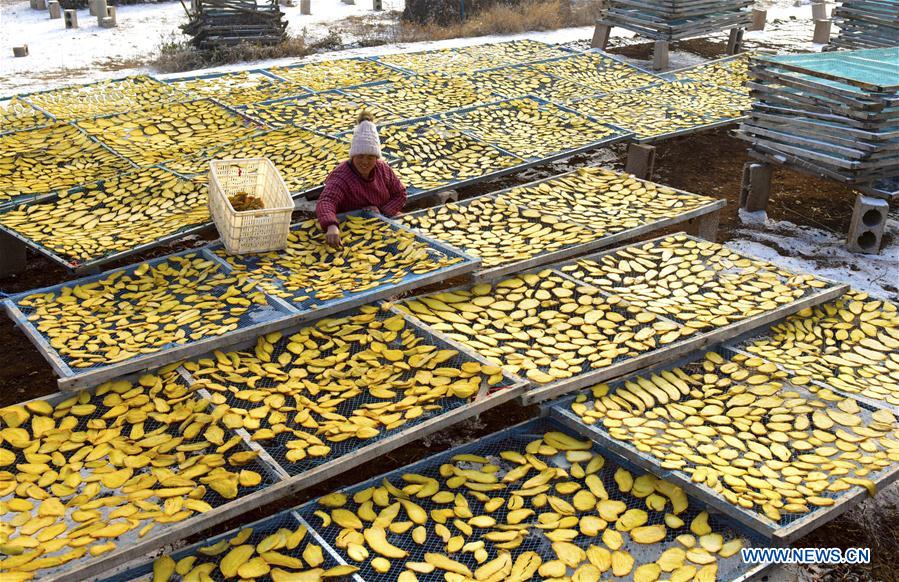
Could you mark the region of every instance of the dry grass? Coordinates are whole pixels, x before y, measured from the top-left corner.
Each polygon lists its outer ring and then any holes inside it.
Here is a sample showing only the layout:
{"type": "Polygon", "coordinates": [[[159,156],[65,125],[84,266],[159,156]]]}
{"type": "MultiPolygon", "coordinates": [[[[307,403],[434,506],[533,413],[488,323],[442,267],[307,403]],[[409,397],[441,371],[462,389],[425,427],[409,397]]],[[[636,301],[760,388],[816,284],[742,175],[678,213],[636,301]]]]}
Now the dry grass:
{"type": "Polygon", "coordinates": [[[181,72],[234,63],[281,58],[300,58],[314,53],[340,48],[340,37],[330,33],[328,36],[314,43],[307,44],[304,38],[293,37],[289,36],[285,41],[276,45],[266,46],[244,43],[228,47],[224,47],[210,51],[199,50],[188,42],[172,40],[164,43],[159,47],[157,54],[148,64],[157,71],[163,73],[181,72]]]}
{"type": "Polygon", "coordinates": [[[145,64],[162,73],[182,72],[233,63],[280,58],[299,58],[315,53],[346,48],[340,38],[341,32],[355,37],[355,46],[375,46],[388,43],[411,42],[481,36],[493,34],[508,34],[592,25],[597,17],[600,2],[596,0],[525,0],[516,6],[496,5],[459,23],[443,26],[434,23],[422,25],[402,20],[400,12],[390,12],[368,17],[350,17],[334,25],[326,38],[308,44],[303,37],[291,37],[275,46],[260,46],[248,43],[203,52],[182,39],[184,35],[174,35],[160,46],[156,55],[145,64]]]}
{"type": "Polygon", "coordinates": [[[496,5],[460,23],[447,26],[441,26],[436,24],[420,25],[403,21],[398,28],[398,42],[408,42],[480,36],[495,34],[511,34],[532,31],[543,31],[571,27],[592,25],[597,17],[599,2],[587,2],[574,5],[568,0],[528,0],[516,5],[496,5]]]}

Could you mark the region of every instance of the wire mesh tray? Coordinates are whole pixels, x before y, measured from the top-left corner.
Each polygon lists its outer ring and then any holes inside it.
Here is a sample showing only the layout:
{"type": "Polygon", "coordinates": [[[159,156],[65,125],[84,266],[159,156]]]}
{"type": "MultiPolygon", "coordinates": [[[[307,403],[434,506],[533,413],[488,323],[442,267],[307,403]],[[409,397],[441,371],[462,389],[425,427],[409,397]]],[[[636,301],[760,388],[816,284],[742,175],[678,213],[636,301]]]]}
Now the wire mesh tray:
{"type": "Polygon", "coordinates": [[[387,66],[377,60],[366,58],[349,58],[296,64],[283,67],[273,67],[263,70],[284,80],[307,88],[313,92],[353,87],[365,84],[400,80],[409,75],[393,67],[387,66]]]}
{"type": "Polygon", "coordinates": [[[284,127],[237,140],[224,145],[218,145],[181,159],[164,163],[164,167],[185,176],[208,175],[209,165],[212,160],[266,158],[275,165],[293,197],[297,197],[320,191],[329,172],[341,162],[346,160],[349,145],[346,141],[297,127],[284,127]]]}
{"type": "MultiPolygon", "coordinates": [[[[299,544],[292,549],[280,548],[276,551],[281,554],[302,560],[305,551],[310,544],[318,545],[323,551],[323,562],[317,567],[326,570],[345,563],[295,511],[284,511],[279,513],[186,547],[165,555],[169,556],[176,562],[194,555],[197,559],[193,564],[192,569],[203,564],[215,564],[215,568],[210,573],[210,578],[217,582],[226,580],[219,568],[222,559],[227,555],[227,551],[215,556],[206,556],[200,550],[234,538],[247,529],[251,529],[252,533],[243,543],[257,546],[266,538],[282,529],[287,529],[293,532],[302,527],[307,527],[307,532],[299,544]]],[[[124,566],[119,572],[102,578],[102,582],[148,582],[153,579],[154,561],[150,560],[132,567],[124,566]]],[[[297,570],[281,567],[284,571],[304,571],[312,568],[297,570]]],[[[229,546],[228,551],[235,546],[229,546]]]]}
{"type": "Polygon", "coordinates": [[[78,126],[102,143],[140,166],[152,165],[196,154],[204,149],[250,136],[264,129],[254,120],[212,99],[207,98],[165,105],[152,109],[146,109],[80,120],[78,126]],[[216,125],[210,126],[209,121],[215,119],[216,125]]]}
{"type": "Polygon", "coordinates": [[[814,305],[842,295],[849,286],[806,274],[794,273],[768,262],[743,256],[721,245],[680,233],[635,243],[577,259],[558,268],[562,271],[586,284],[598,287],[605,293],[619,296],[626,302],[701,331],[761,318],[771,321],[769,314],[779,313],[776,319],[809,306],[806,301],[814,298],[814,305]],[[745,287],[742,298],[726,287],[731,284],[745,287]],[[792,293],[788,301],[783,295],[792,293]]]}
{"type": "Polygon", "coordinates": [[[329,470],[335,463],[372,458],[387,445],[389,450],[412,438],[418,438],[519,395],[525,384],[518,378],[490,371],[490,384],[487,372],[471,374],[477,386],[467,386],[465,393],[434,391],[436,387],[449,385],[435,383],[425,390],[431,380],[419,377],[423,369],[437,375],[445,368],[463,369],[463,365],[481,364],[485,361],[471,351],[415,324],[387,305],[371,305],[300,328],[296,333],[277,334],[246,348],[189,364],[192,385],[214,402],[227,405],[230,410],[241,410],[259,421],[246,435],[286,479],[329,470]],[[448,351],[439,371],[428,363],[394,365],[389,350],[408,351],[417,345],[448,351]],[[383,351],[375,352],[372,345],[387,322],[400,328],[396,338],[384,337],[383,351]],[[242,373],[232,372],[222,362],[240,361],[242,373]],[[343,341],[342,330],[354,331],[343,341]],[[278,431],[288,421],[291,430],[278,431]],[[368,340],[353,338],[373,334],[368,340]],[[307,355],[297,355],[299,345],[307,355]],[[370,374],[387,372],[377,379],[370,374]]]}
{"type": "Polygon", "coordinates": [[[611,379],[690,352],[707,343],[703,337],[693,335],[680,324],[629,306],[557,270],[546,269],[502,280],[491,285],[464,286],[404,300],[397,304],[407,315],[429,329],[436,330],[476,351],[496,365],[504,366],[507,371],[525,376],[533,382],[521,399],[528,405],[586,386],[611,379]],[[460,304],[470,317],[460,317],[453,307],[445,307],[444,300],[460,304]],[[597,317],[586,324],[586,313],[578,312],[586,304],[597,317]],[[530,305],[518,308],[507,304],[526,300],[530,305]],[[506,300],[511,288],[521,300],[506,300]],[[547,323],[540,322],[542,312],[552,313],[547,323]],[[541,294],[545,299],[538,299],[538,291],[548,291],[551,295],[541,294]],[[592,326],[586,333],[580,330],[584,325],[592,326]],[[561,363],[565,363],[564,372],[557,371],[561,363]],[[516,326],[512,322],[531,321],[516,326]],[[511,316],[512,309],[520,315],[511,316]]]}
{"type": "MultiPolygon", "coordinates": [[[[477,471],[488,463],[497,468],[496,478],[505,477],[520,464],[500,457],[502,451],[512,450],[523,454],[527,445],[550,431],[569,432],[552,420],[538,419],[512,427],[340,491],[348,500],[343,506],[353,512],[359,505],[352,497],[375,488],[385,488],[387,483],[399,488],[415,483],[403,479],[404,475],[417,475],[426,480],[436,480],[439,487],[446,480],[444,469],[477,471]]],[[[425,562],[428,554],[449,554],[452,559],[471,571],[479,567],[471,549],[448,553],[443,539],[433,529],[435,520],[426,520],[424,542],[419,544],[411,540],[411,529],[402,534],[387,530],[387,542],[407,553],[405,558],[391,560],[387,573],[375,572],[370,560],[349,563],[362,567],[358,573],[362,581],[396,579],[408,562],[425,562]]],[[[620,469],[626,470],[632,467],[617,462],[603,449],[593,444],[591,452],[605,457],[605,464],[595,473],[610,497],[633,509],[646,506],[643,500],[621,492],[613,475],[620,469]]],[[[343,558],[347,551],[339,548],[337,539],[342,529],[335,522],[325,528],[320,517],[331,510],[315,500],[301,506],[298,511],[316,530],[323,539],[343,558]]],[[[532,527],[518,546],[510,549],[513,562],[526,552],[534,552],[541,563],[557,558],[546,532],[552,528],[532,527]]],[[[667,548],[676,546],[674,531],[669,531],[663,540],[652,544],[640,544],[628,539],[622,548],[637,558],[638,564],[652,562],[667,548]]],[[[762,571],[767,566],[745,564],[737,555],[718,561],[717,580],[746,580],[762,571]]],[[[710,525],[729,539],[741,537],[744,546],[760,546],[763,542],[729,518],[713,513],[710,517],[710,525]]],[[[510,518],[506,502],[492,513],[485,510],[482,502],[471,491],[472,482],[452,492],[466,500],[472,515],[490,515],[499,524],[510,518]]],[[[489,541],[486,532],[500,529],[472,527],[471,535],[462,536],[463,541],[477,545],[483,541],[486,554],[483,564],[496,557],[502,543],[489,541]]],[[[429,517],[442,510],[452,511],[453,502],[438,504],[426,495],[419,497],[410,492],[409,497],[429,517]]],[[[568,470],[572,465],[561,452],[553,455],[536,454],[532,456],[551,467],[568,470]]],[[[681,515],[688,524],[706,507],[693,497],[681,515]]],[[[583,550],[592,544],[602,547],[599,536],[591,537],[581,534],[572,543],[583,550]]],[[[505,484],[498,483],[493,490],[485,488],[487,497],[507,499],[510,492],[505,484]]],[[[421,582],[443,580],[444,572],[438,567],[433,572],[416,574],[421,582]]],[[[467,521],[453,516],[445,521],[450,535],[464,533],[457,523],[467,521]]],[[[655,525],[663,522],[662,513],[653,510],[647,513],[648,523],[655,525]]],[[[550,495],[568,504],[569,495],[550,491],[550,495]]],[[[540,579],[535,567],[531,567],[531,576],[522,579],[540,579]]],[[[532,517],[525,517],[524,524],[536,526],[532,517]]],[[[630,573],[614,580],[631,580],[630,573]]],[[[508,483],[510,489],[523,478],[508,483]]],[[[402,509],[397,521],[406,519],[402,509]]],[[[530,497],[525,497],[525,506],[529,505],[530,497]]],[[[565,568],[569,576],[574,567],[565,568]]]]}
{"type": "Polygon", "coordinates": [[[25,203],[51,198],[57,191],[64,190],[136,168],[134,164],[76,127],[63,121],[44,126],[0,135],[0,157],[9,162],[0,173],[0,211],[25,203]]]}
{"type": "Polygon", "coordinates": [[[345,134],[352,131],[355,126],[359,113],[364,109],[369,111],[379,125],[402,120],[400,116],[376,104],[359,99],[340,90],[330,90],[307,95],[294,96],[264,101],[241,109],[245,114],[273,127],[278,127],[290,125],[302,127],[329,135],[345,134]]]}
{"type": "MultiPolygon", "coordinates": [[[[99,296],[88,293],[87,299],[76,299],[74,288],[107,281],[114,285],[118,279],[126,279],[139,270],[149,271],[165,263],[177,265],[172,259],[186,260],[201,259],[209,263],[207,273],[230,279],[228,271],[206,250],[190,250],[50,287],[15,294],[3,302],[9,316],[34,344],[60,377],[60,389],[67,390],[95,385],[105,380],[203,353],[238,336],[258,335],[285,326],[285,319],[293,315],[295,311],[285,303],[266,294],[253,281],[214,287],[206,292],[220,298],[226,291],[241,296],[252,291],[264,297],[265,304],[251,304],[240,314],[237,324],[229,323],[196,338],[190,336],[197,331],[188,326],[197,323],[209,324],[203,314],[206,308],[192,310],[185,320],[171,322],[176,327],[168,332],[173,340],[166,344],[146,345],[132,353],[120,348],[126,343],[124,333],[133,336],[147,330],[146,312],[135,312],[131,300],[142,294],[159,296],[151,301],[160,309],[168,302],[170,309],[183,308],[180,301],[189,294],[173,295],[159,294],[153,285],[130,285],[133,289],[122,288],[117,302],[115,297],[99,296]],[[29,297],[47,293],[57,297],[64,293],[73,297],[72,304],[91,313],[94,305],[105,306],[106,312],[104,327],[91,330],[86,328],[71,337],[62,332],[55,348],[53,338],[40,330],[40,323],[30,319],[35,310],[22,304],[29,297]],[[73,353],[83,351],[75,343],[102,342],[109,347],[119,347],[120,351],[114,355],[108,350],[103,354],[98,343],[96,353],[87,353],[87,360],[82,355],[77,365],[73,353]],[[112,338],[113,332],[122,344],[112,338]],[[130,328],[118,331],[119,326],[130,328]]],[[[181,286],[189,285],[189,280],[175,272],[168,280],[181,286]]],[[[214,310],[221,320],[220,308],[228,308],[230,302],[221,302],[214,310]]],[[[95,325],[84,318],[77,325],[95,325]]],[[[163,330],[157,325],[157,333],[163,330]]]]}
{"type": "Polygon", "coordinates": [[[80,85],[75,85],[22,95],[23,99],[59,120],[71,121],[156,107],[166,103],[173,103],[189,99],[186,94],[148,75],[138,75],[80,85]]]}
{"type": "Polygon", "coordinates": [[[648,231],[716,212],[725,206],[725,201],[691,193],[635,178],[631,175],[600,167],[587,167],[499,191],[493,194],[517,204],[525,206],[603,231],[609,239],[609,243],[643,234],[648,231]]]}
{"type": "Polygon", "coordinates": [[[51,195],[27,206],[0,214],[0,229],[67,269],[80,272],[162,245],[203,229],[210,224],[204,181],[184,179],[157,166],[127,173],[51,195]]]}
{"type": "Polygon", "coordinates": [[[209,97],[233,107],[245,106],[264,101],[296,95],[309,94],[309,89],[288,82],[264,70],[252,69],[227,73],[213,73],[165,80],[168,84],[188,94],[193,94],[200,98],[209,97]]]}
{"type": "Polygon", "coordinates": [[[495,100],[495,96],[482,94],[476,86],[463,77],[450,75],[441,72],[413,76],[389,83],[367,85],[343,90],[346,95],[364,102],[373,104],[405,120],[425,118],[437,112],[443,112],[486,103],[495,100]]]}
{"type": "Polygon", "coordinates": [[[242,256],[229,256],[219,243],[209,249],[226,269],[241,277],[257,281],[270,294],[281,298],[297,313],[320,317],[402,293],[409,290],[470,272],[478,267],[480,260],[434,239],[424,236],[378,214],[362,211],[343,215],[342,228],[344,250],[336,251],[325,246],[320,228],[314,220],[303,221],[293,226],[292,231],[309,235],[301,238],[300,234],[291,234],[286,251],[242,256]],[[407,254],[407,245],[419,247],[416,256],[409,257],[410,265],[390,266],[391,261],[407,254]],[[430,261],[427,269],[417,273],[408,266],[426,258],[430,261]],[[390,242],[387,237],[408,233],[404,248],[399,248],[397,242],[390,242]],[[339,275],[336,279],[329,264],[336,263],[339,275]],[[369,271],[374,279],[365,280],[360,275],[369,271]],[[290,263],[283,262],[282,257],[290,257],[290,263]],[[302,261],[302,270],[296,268],[302,261]],[[382,246],[372,246],[372,241],[382,246]],[[439,262],[448,262],[440,267],[439,262]]]}
{"type": "Polygon", "coordinates": [[[631,89],[644,86],[659,81],[659,76],[602,51],[592,50],[580,54],[570,55],[537,63],[528,64],[528,68],[588,87],[591,93],[606,93],[626,89],[631,89]]]}
{"type": "Polygon", "coordinates": [[[895,329],[899,322],[895,311],[889,312],[883,309],[884,302],[866,297],[855,291],[851,290],[835,301],[816,306],[809,312],[797,313],[759,329],[754,329],[728,343],[727,347],[734,351],[770,361],[792,377],[805,376],[812,387],[827,389],[873,407],[886,409],[899,416],[899,381],[896,377],[897,350],[880,343],[892,337],[886,330],[886,323],[895,329]],[[861,363],[860,354],[882,358],[861,363]],[[845,359],[845,354],[855,354],[851,361],[845,359]],[[863,307],[857,315],[850,308],[863,307]],[[865,320],[859,319],[872,314],[878,316],[865,320]],[[840,330],[844,331],[845,337],[837,339],[840,330]],[[855,350],[860,347],[862,351],[856,355],[855,350]],[[871,306],[873,311],[863,311],[871,306]]]}
{"type": "Polygon", "coordinates": [[[634,136],[632,132],[599,122],[596,118],[584,115],[572,109],[534,97],[524,97],[467,108],[437,116],[439,120],[456,129],[530,162],[545,163],[616,143],[634,136]]]}
{"type": "Polygon", "coordinates": [[[741,53],[708,61],[695,65],[666,72],[662,77],[668,80],[679,80],[705,82],[739,91],[746,91],[745,86],[749,73],[749,59],[752,53],[741,53]]]}
{"type": "Polygon", "coordinates": [[[568,99],[580,98],[595,93],[595,89],[554,75],[545,71],[539,71],[529,65],[511,65],[483,70],[465,75],[465,78],[485,92],[491,93],[502,99],[518,98],[528,96],[534,96],[548,101],[561,102],[568,99]]]}
{"type": "MultiPolygon", "coordinates": [[[[831,505],[816,505],[809,503],[805,512],[779,511],[780,519],[767,515],[757,503],[750,502],[748,508],[728,500],[705,480],[700,480],[675,465],[679,463],[693,470],[713,464],[707,459],[712,449],[704,449],[696,443],[713,444],[711,437],[704,439],[697,433],[690,436],[683,435],[678,442],[690,445],[679,447],[678,454],[685,454],[697,446],[694,459],[681,457],[675,464],[671,453],[666,454],[663,448],[654,456],[655,447],[663,447],[661,443],[655,445],[647,443],[638,445],[616,437],[610,434],[610,429],[601,425],[601,412],[597,412],[594,424],[587,423],[571,407],[583,405],[590,414],[590,405],[596,400],[589,389],[579,395],[569,396],[553,404],[547,406],[550,416],[571,429],[591,439],[640,467],[675,483],[706,503],[780,545],[790,543],[843,513],[864,500],[867,493],[861,486],[847,486],[843,491],[814,491],[816,495],[827,499],[818,503],[831,505]],[[587,396],[582,402],[576,403],[581,396],[587,396]],[[664,462],[658,457],[667,454],[664,462]]],[[[649,399],[642,404],[647,408],[638,415],[644,418],[656,418],[669,429],[686,433],[692,425],[669,420],[656,411],[663,406],[654,404],[659,399],[645,389],[654,383],[646,380],[651,376],[665,373],[663,380],[680,377],[683,382],[683,375],[671,373],[672,370],[684,368],[687,373],[698,374],[710,373],[700,364],[703,360],[702,354],[694,354],[679,361],[658,366],[641,374],[636,374],[617,382],[608,385],[608,394],[617,396],[619,390],[626,385],[632,386],[631,394],[638,390],[649,399]],[[653,405],[648,401],[654,398],[653,405]]],[[[785,461],[805,463],[805,472],[810,476],[802,478],[801,485],[812,483],[811,474],[816,475],[815,481],[825,481],[828,486],[836,480],[832,474],[827,474],[822,471],[814,471],[828,458],[822,458],[822,463],[806,461],[798,457],[803,454],[801,450],[793,447],[797,439],[798,435],[793,435],[793,439],[789,440],[790,446],[782,446],[780,453],[790,457],[785,461]],[[817,473],[823,475],[822,479],[817,479],[817,473]]],[[[804,387],[791,384],[788,380],[783,380],[782,386],[770,397],[784,399],[778,396],[788,391],[797,395],[793,398],[821,403],[817,413],[824,414],[824,410],[840,410],[831,402],[825,402],[804,387]]],[[[871,480],[871,486],[881,489],[899,478],[899,462],[884,460],[882,468],[871,471],[866,478],[871,480]]],[[[743,481],[744,474],[736,481],[730,482],[725,474],[719,472],[714,482],[732,494],[748,489],[758,495],[758,488],[743,481]]],[[[693,392],[681,395],[681,404],[692,395],[699,400],[709,386],[696,379],[692,384],[693,392]]],[[[761,457],[752,446],[749,455],[756,454],[755,460],[761,463],[763,458],[785,460],[780,456],[775,457],[771,452],[778,441],[766,437],[770,457],[761,457]]],[[[858,416],[862,423],[870,423],[872,413],[878,409],[860,403],[858,416]]],[[[811,420],[813,405],[808,412],[796,413],[796,418],[807,419],[810,427],[817,426],[816,432],[823,432],[817,420],[811,420]]],[[[720,347],[714,352],[720,356],[722,362],[726,363],[737,353],[726,347],[720,347]]],[[[780,475],[777,471],[766,467],[769,472],[761,471],[755,477],[761,476],[758,482],[765,482],[765,478],[779,479],[770,472],[780,475]]],[[[722,395],[721,402],[729,395],[736,395],[747,388],[752,389],[752,384],[738,384],[734,392],[722,395]]],[[[715,447],[718,452],[733,445],[732,441],[722,442],[720,435],[715,447]]],[[[734,402],[733,406],[724,409],[726,416],[737,415],[738,403],[734,402]]],[[[635,401],[618,397],[620,402],[633,406],[635,401]]],[[[747,452],[738,453],[740,460],[745,460],[747,452]]],[[[744,443],[750,438],[745,435],[737,442],[744,443]]],[[[883,445],[874,445],[880,451],[886,450],[883,445]]],[[[838,429],[834,438],[838,438],[842,429],[838,429]]],[[[764,414],[771,424],[770,415],[764,414]]],[[[823,451],[823,446],[814,451],[823,451]]],[[[753,435],[759,435],[753,428],[753,435]]],[[[676,387],[669,381],[675,392],[676,387]]],[[[823,431],[833,436],[833,432],[823,431]]],[[[639,427],[635,430],[640,431],[644,427],[639,427]]],[[[749,368],[740,365],[744,370],[749,368]]]]}
{"type": "Polygon", "coordinates": [[[18,97],[14,97],[6,99],[0,99],[0,135],[4,134],[43,126],[54,122],[54,118],[39,108],[18,97]]]}
{"type": "MultiPolygon", "coordinates": [[[[18,427],[60,459],[48,460],[42,475],[52,477],[53,486],[37,504],[63,503],[33,535],[40,535],[64,525],[65,529],[43,543],[21,567],[31,570],[42,564],[46,565],[33,573],[42,580],[88,579],[73,573],[83,568],[92,568],[130,546],[151,539],[175,538],[204,512],[235,503],[270,486],[277,480],[242,440],[197,406],[199,402],[177,373],[171,370],[141,377],[139,381],[117,380],[76,396],[59,393],[23,403],[33,413],[18,427]],[[232,488],[202,482],[215,465],[237,476],[238,471],[252,471],[256,475],[242,484],[235,479],[232,488]],[[106,527],[128,524],[127,531],[92,536],[82,545],[55,544],[59,541],[82,539],[93,522],[106,527]],[[77,556],[61,564],[52,564],[48,561],[75,551],[77,556]],[[82,479],[73,486],[63,475],[68,468],[82,479]],[[60,442],[58,436],[67,432],[88,437],[60,442]],[[96,557],[87,553],[88,548],[104,547],[96,557]],[[39,416],[45,419],[40,428],[32,424],[39,416]],[[58,426],[47,431],[48,419],[58,426]],[[213,426],[217,427],[218,437],[212,435],[213,426]],[[165,502],[178,498],[182,504],[165,502]],[[52,416],[40,411],[55,410],[52,416]],[[113,540],[114,549],[105,545],[113,540]],[[156,504],[157,510],[144,503],[156,504]]],[[[17,459],[12,463],[23,471],[37,461],[33,455],[26,459],[20,447],[5,443],[17,459]]],[[[11,526],[18,535],[9,542],[30,534],[23,527],[11,526]]],[[[0,497],[7,504],[17,494],[11,491],[0,497]]],[[[8,572],[19,569],[7,560],[3,569],[8,572]]],[[[36,493],[21,496],[37,499],[36,493]]]]}
{"type": "MultiPolygon", "coordinates": [[[[575,171],[439,207],[408,213],[397,221],[477,256],[479,251],[470,245],[466,233],[474,234],[478,242],[483,241],[484,232],[473,230],[478,222],[497,215],[489,208],[498,203],[512,208],[517,220],[531,226],[542,224],[548,228],[558,230],[561,225],[571,225],[565,231],[573,229],[581,231],[578,241],[560,246],[555,243],[549,248],[540,245],[540,239],[522,238],[521,230],[528,230],[524,224],[511,233],[501,221],[488,228],[495,240],[493,245],[483,243],[492,255],[473,275],[475,281],[491,281],[507,275],[554,263],[659,229],[699,217],[717,211],[725,205],[725,201],[716,201],[678,191],[676,196],[703,198],[705,204],[666,218],[640,222],[636,225],[622,226],[624,214],[610,212],[605,220],[596,216],[579,218],[571,215],[570,209],[563,209],[564,202],[554,205],[543,199],[528,198],[528,193],[546,197],[544,187],[554,188],[557,182],[573,178],[581,171],[575,171]],[[519,246],[516,256],[504,258],[507,245],[519,246]],[[420,219],[427,219],[438,232],[419,226],[420,219]],[[447,231],[446,224],[455,224],[455,234],[447,231]],[[473,211],[468,208],[473,205],[482,207],[473,211]]],[[[577,206],[589,206],[589,202],[578,197],[577,206]]],[[[636,203],[630,200],[624,211],[632,211],[636,203]]]]}
{"type": "Polygon", "coordinates": [[[390,166],[406,185],[410,199],[420,198],[429,193],[451,188],[458,188],[491,179],[521,170],[529,165],[516,156],[435,119],[427,119],[388,125],[380,128],[381,141],[383,153],[396,159],[390,166]]]}

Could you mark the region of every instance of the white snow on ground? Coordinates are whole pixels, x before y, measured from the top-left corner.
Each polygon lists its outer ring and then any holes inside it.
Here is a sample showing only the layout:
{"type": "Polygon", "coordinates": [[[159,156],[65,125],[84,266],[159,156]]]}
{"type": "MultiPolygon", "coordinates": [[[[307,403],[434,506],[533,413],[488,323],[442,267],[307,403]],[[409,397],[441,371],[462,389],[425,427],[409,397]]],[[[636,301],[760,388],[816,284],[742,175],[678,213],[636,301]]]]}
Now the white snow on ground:
{"type": "MultiPolygon", "coordinates": [[[[150,58],[163,42],[186,40],[179,27],[187,22],[188,18],[181,3],[177,1],[119,6],[117,10],[117,28],[107,29],[99,27],[97,18],[90,15],[87,8],[78,10],[79,29],[66,30],[62,19],[50,19],[47,11],[32,10],[28,0],[2,0],[0,7],[0,93],[7,94],[103,79],[116,78],[139,72],[151,72],[135,66],[127,67],[127,60],[150,58]],[[12,46],[29,45],[30,56],[22,58],[12,57],[12,46]]],[[[361,0],[353,5],[344,4],[341,0],[311,0],[312,15],[301,15],[298,0],[295,7],[282,6],[290,34],[312,41],[327,35],[329,24],[352,16],[375,15],[371,0],[361,0]]],[[[384,11],[404,9],[404,0],[383,0],[384,11]]]]}
{"type": "Polygon", "coordinates": [[[892,234],[891,243],[878,254],[858,254],[848,251],[845,245],[845,233],[838,234],[810,227],[797,225],[787,221],[766,220],[760,224],[758,220],[744,221],[744,227],[735,231],[734,238],[725,244],[738,252],[761,258],[791,270],[813,273],[822,277],[850,284],[854,288],[884,299],[899,301],[899,221],[894,216],[887,221],[887,232],[892,234]]]}
{"type": "MultiPolygon", "coordinates": [[[[0,96],[144,73],[154,73],[140,63],[153,56],[162,43],[187,39],[178,28],[188,20],[180,1],[119,6],[117,10],[118,27],[111,29],[101,29],[86,8],[78,11],[79,30],[65,30],[62,19],[50,20],[46,11],[31,10],[28,0],[0,0],[0,96]],[[21,59],[12,57],[12,46],[28,43],[30,55],[21,59]]],[[[768,25],[765,31],[746,33],[747,46],[751,48],[760,43],[783,50],[798,51],[821,50],[810,42],[813,29],[810,5],[794,7],[792,0],[774,0],[768,12],[768,25]]],[[[593,27],[581,27],[554,31],[455,39],[442,41],[384,45],[315,55],[311,60],[407,52],[527,38],[553,43],[592,38],[593,27]]],[[[330,24],[352,16],[378,16],[371,8],[371,0],[360,0],[354,5],[348,5],[339,0],[312,0],[312,15],[302,16],[298,6],[283,6],[290,33],[312,42],[327,35],[330,24]]],[[[288,64],[297,60],[291,58],[255,62],[193,71],[185,74],[192,74],[288,64]]],[[[687,52],[675,51],[670,54],[671,69],[701,63],[701,58],[687,52]]],[[[630,44],[646,40],[617,27],[612,34],[612,43],[630,44]]],[[[383,0],[384,11],[403,10],[405,0],[383,0]]],[[[726,33],[709,37],[718,40],[726,38],[726,33]]],[[[355,39],[343,37],[346,43],[355,39]]]]}

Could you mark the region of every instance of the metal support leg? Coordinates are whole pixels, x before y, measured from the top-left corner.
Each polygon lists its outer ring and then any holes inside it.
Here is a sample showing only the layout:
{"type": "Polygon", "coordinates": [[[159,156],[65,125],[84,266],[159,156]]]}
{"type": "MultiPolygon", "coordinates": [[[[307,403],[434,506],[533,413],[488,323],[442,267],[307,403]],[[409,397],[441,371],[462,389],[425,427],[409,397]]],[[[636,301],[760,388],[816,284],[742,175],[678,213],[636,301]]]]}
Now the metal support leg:
{"type": "Polygon", "coordinates": [[[660,40],[655,42],[653,53],[653,70],[664,70],[668,68],[669,58],[669,45],[668,41],[660,40]]]}
{"type": "Polygon", "coordinates": [[[765,211],[770,195],[773,171],[773,168],[769,164],[749,163],[744,166],[743,182],[740,199],[741,208],[749,212],[765,211]]]}
{"type": "Polygon", "coordinates": [[[13,275],[22,273],[26,267],[26,247],[24,243],[4,232],[0,231],[0,279],[13,275]]]}
{"type": "Polygon", "coordinates": [[[744,31],[742,28],[735,28],[730,30],[729,38],[727,48],[727,55],[734,55],[740,52],[744,31]]]}
{"type": "Polygon", "coordinates": [[[625,171],[640,179],[651,180],[654,168],[654,162],[656,150],[655,146],[633,143],[629,145],[625,171]]]}
{"type": "Polygon", "coordinates": [[[595,27],[593,38],[591,42],[591,48],[599,48],[605,51],[609,40],[611,28],[609,25],[597,23],[595,27]]]}

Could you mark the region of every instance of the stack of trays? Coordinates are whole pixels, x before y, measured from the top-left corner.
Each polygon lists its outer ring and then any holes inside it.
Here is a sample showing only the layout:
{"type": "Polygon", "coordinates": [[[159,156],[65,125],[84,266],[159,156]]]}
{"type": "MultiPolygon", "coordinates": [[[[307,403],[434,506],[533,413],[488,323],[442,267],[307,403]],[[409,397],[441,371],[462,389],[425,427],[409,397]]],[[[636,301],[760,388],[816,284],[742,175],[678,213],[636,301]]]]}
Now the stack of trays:
{"type": "Polygon", "coordinates": [[[646,37],[669,41],[707,34],[744,26],[750,19],[749,7],[753,4],[751,0],[606,0],[598,23],[627,29],[646,37]]]}
{"type": "Polygon", "coordinates": [[[899,45],[899,0],[844,0],[833,12],[834,23],[840,28],[840,35],[831,41],[833,45],[845,48],[865,48],[888,47],[899,45]]]}
{"type": "Polygon", "coordinates": [[[894,48],[758,58],[752,60],[750,89],[754,102],[748,118],[737,133],[752,144],[750,153],[758,159],[789,165],[845,182],[864,184],[899,175],[899,80],[894,63],[899,62],[899,46],[894,48]]]}

